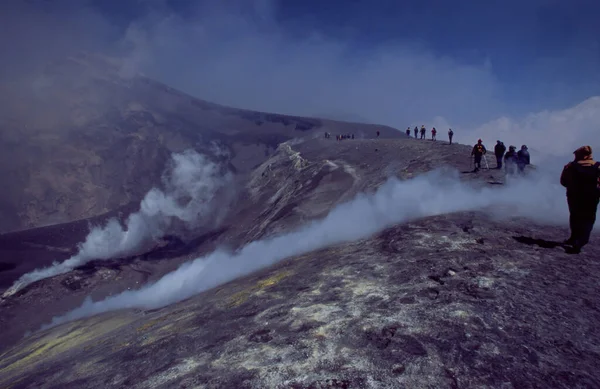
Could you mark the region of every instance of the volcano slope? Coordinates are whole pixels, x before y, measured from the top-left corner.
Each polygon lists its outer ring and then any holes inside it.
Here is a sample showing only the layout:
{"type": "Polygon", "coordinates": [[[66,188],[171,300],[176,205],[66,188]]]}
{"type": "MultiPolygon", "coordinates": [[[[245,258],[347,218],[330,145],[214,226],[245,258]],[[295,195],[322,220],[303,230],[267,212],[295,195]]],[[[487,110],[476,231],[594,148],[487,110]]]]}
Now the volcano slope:
{"type": "MultiPolygon", "coordinates": [[[[429,217],[391,226],[373,235],[306,252],[163,308],[120,310],[70,322],[28,336],[5,348],[0,361],[0,383],[11,388],[39,387],[103,388],[107,387],[272,388],[382,388],[421,387],[457,388],[478,387],[535,388],[598,387],[600,303],[598,299],[599,246],[593,242],[582,256],[568,256],[557,242],[567,234],[565,228],[543,226],[518,218],[495,222],[482,212],[460,212],[429,217]]],[[[443,163],[464,170],[469,148],[409,140],[369,140],[338,142],[320,139],[295,145],[281,144],[274,156],[253,171],[240,204],[232,213],[229,226],[209,244],[199,244],[193,248],[195,256],[210,250],[211,245],[226,243],[234,246],[284,231],[323,216],[332,207],[362,191],[374,190],[391,174],[405,179],[443,163]]],[[[43,315],[61,315],[93,290],[115,283],[121,288],[131,287],[131,266],[150,263],[142,257],[98,264],[34,284],[20,293],[2,300],[3,329],[31,325],[32,320],[22,311],[31,304],[43,315]],[[66,279],[79,281],[81,288],[65,288],[66,279]]],[[[461,179],[478,187],[504,181],[500,172],[460,175],[461,179]]],[[[180,259],[164,255],[159,262],[175,264],[180,259]]]]}
{"type": "Polygon", "coordinates": [[[338,133],[343,129],[360,137],[375,137],[378,130],[384,137],[400,137],[399,133],[390,127],[361,124],[349,124],[328,120],[298,117],[230,108],[194,98],[144,76],[124,73],[122,64],[113,59],[87,53],[83,53],[43,66],[42,70],[17,81],[0,79],[0,175],[3,181],[3,189],[0,193],[0,233],[40,227],[98,216],[118,208],[137,205],[145,193],[159,182],[162,169],[172,153],[191,148],[224,161],[235,171],[245,173],[264,161],[282,141],[304,136],[323,136],[324,132],[338,133]]]}
{"type": "MultiPolygon", "coordinates": [[[[185,240],[172,236],[157,241],[155,247],[134,256],[92,262],[70,273],[37,282],[11,296],[2,296],[0,322],[4,329],[0,335],[0,347],[4,348],[18,340],[27,331],[33,331],[56,315],[79,306],[88,295],[96,300],[144,285],[157,279],[186,261],[207,253],[222,245],[235,248],[264,237],[287,231],[324,216],[335,206],[354,197],[357,193],[372,191],[392,175],[407,178],[443,165],[464,169],[467,147],[456,145],[434,144],[402,138],[394,139],[336,141],[329,139],[314,139],[294,144],[282,144],[271,158],[256,168],[249,177],[235,207],[220,227],[185,240]]],[[[63,261],[77,252],[77,243],[84,241],[88,228],[87,220],[0,236],[0,252],[5,269],[0,275],[0,291],[5,292],[21,275],[34,269],[50,266],[54,261],[63,261]]],[[[502,179],[492,170],[482,177],[463,173],[462,178],[482,185],[502,179]]]]}

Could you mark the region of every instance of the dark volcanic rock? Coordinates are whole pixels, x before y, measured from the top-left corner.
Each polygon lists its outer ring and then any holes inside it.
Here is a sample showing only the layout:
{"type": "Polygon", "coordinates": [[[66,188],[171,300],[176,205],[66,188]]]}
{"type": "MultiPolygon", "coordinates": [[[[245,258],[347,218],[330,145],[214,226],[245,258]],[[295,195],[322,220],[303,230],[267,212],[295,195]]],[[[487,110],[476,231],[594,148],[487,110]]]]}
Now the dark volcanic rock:
{"type": "MultiPolygon", "coordinates": [[[[477,212],[434,217],[391,228],[372,238],[345,244],[294,258],[181,303],[149,313],[116,312],[68,324],[30,336],[4,355],[0,367],[3,377],[17,388],[36,383],[40,388],[75,385],[82,388],[119,387],[245,387],[252,388],[423,387],[457,388],[478,387],[551,388],[598,387],[600,380],[596,368],[600,362],[596,344],[600,336],[599,284],[593,275],[600,271],[598,246],[591,246],[586,256],[571,257],[558,247],[549,249],[518,242],[518,222],[496,223],[477,212]],[[478,232],[463,232],[461,225],[469,225],[478,232]],[[485,252],[476,250],[483,245],[476,241],[483,237],[485,252]]],[[[565,231],[561,229],[530,225],[529,237],[561,238],[565,231]]]]}

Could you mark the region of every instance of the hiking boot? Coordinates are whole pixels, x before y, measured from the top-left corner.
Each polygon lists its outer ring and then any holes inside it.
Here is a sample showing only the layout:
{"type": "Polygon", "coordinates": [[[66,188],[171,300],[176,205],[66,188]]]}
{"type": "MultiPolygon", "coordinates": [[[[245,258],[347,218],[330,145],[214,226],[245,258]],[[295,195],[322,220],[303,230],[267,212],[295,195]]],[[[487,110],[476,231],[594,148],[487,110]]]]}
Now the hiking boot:
{"type": "Polygon", "coordinates": [[[575,244],[575,239],[571,237],[566,240],[564,241],[563,242],[564,245],[569,245],[571,246],[575,244]]]}

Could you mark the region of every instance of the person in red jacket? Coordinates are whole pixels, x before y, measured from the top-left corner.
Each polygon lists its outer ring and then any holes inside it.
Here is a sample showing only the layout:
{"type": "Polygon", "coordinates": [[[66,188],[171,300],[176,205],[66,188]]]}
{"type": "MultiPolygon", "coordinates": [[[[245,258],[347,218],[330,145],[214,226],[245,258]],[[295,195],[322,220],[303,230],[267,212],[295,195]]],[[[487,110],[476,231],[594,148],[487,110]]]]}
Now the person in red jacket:
{"type": "Polygon", "coordinates": [[[436,139],[437,130],[434,128],[436,127],[432,128],[431,132],[432,136],[432,141],[435,141],[436,139]]]}

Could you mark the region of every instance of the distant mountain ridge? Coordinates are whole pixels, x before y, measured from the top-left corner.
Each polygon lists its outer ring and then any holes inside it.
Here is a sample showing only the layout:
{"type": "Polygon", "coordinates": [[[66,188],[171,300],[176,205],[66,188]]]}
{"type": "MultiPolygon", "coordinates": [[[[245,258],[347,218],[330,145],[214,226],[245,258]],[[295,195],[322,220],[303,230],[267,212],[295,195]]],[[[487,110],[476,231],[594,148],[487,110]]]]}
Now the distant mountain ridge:
{"type": "MultiPolygon", "coordinates": [[[[71,221],[96,216],[140,200],[147,191],[158,182],[165,163],[171,153],[191,148],[208,155],[224,157],[232,170],[241,174],[264,161],[282,141],[323,131],[337,132],[339,128],[349,128],[347,123],[231,108],[195,98],[144,76],[126,72],[119,61],[94,54],[83,53],[48,65],[44,71],[31,79],[30,85],[12,85],[0,103],[0,175],[5,185],[0,197],[0,233],[71,221]]],[[[391,127],[351,124],[353,128],[373,137],[377,129],[388,136],[399,136],[391,127]]]]}

